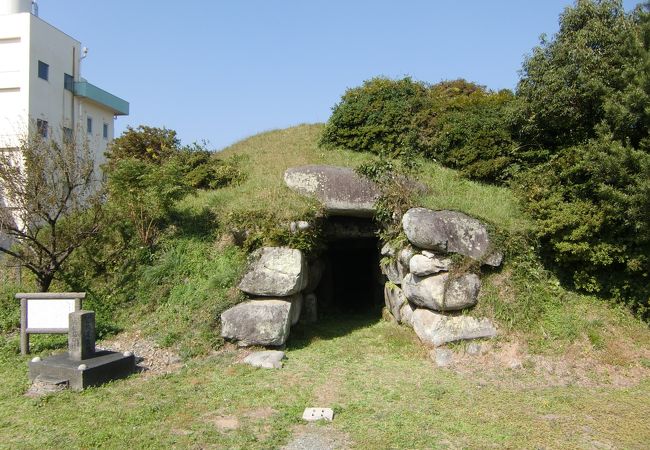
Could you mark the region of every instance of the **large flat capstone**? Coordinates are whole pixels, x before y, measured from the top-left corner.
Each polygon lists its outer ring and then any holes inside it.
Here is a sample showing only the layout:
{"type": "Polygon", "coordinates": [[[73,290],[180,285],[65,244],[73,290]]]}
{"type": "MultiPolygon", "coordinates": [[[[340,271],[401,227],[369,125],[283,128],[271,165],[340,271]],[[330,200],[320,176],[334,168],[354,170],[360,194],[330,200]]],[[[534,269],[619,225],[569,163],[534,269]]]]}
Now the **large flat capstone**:
{"type": "Polygon", "coordinates": [[[300,167],[290,168],[285,171],[284,180],[289,188],[301,194],[318,199],[324,206],[326,213],[332,215],[360,217],[372,217],[374,213],[374,204],[380,194],[378,187],[371,181],[362,177],[350,168],[322,165],[310,165],[300,167]]]}
{"type": "Polygon", "coordinates": [[[254,251],[250,256],[247,270],[238,286],[240,290],[252,295],[278,297],[289,296],[299,292],[306,286],[308,280],[306,262],[301,251],[294,249],[282,247],[264,247],[254,251]]]}
{"type": "Polygon", "coordinates": [[[491,321],[487,318],[479,319],[467,316],[459,316],[451,317],[440,314],[424,309],[418,309],[413,312],[412,319],[413,328],[419,338],[423,343],[435,346],[439,346],[451,342],[470,339],[483,338],[490,338],[496,336],[497,332],[491,321]]]}
{"type": "Polygon", "coordinates": [[[240,345],[248,346],[252,345],[273,346],[283,345],[288,337],[292,318],[292,302],[279,299],[270,299],[266,300],[252,300],[237,305],[227,310],[221,314],[222,329],[221,334],[225,339],[238,341],[240,345]]]}
{"type": "Polygon", "coordinates": [[[484,259],[486,264],[495,265],[501,264],[500,258],[490,258],[492,250],[490,239],[485,225],[478,220],[459,212],[446,210],[436,211],[420,207],[409,209],[402,218],[403,229],[409,241],[419,248],[447,253],[455,253],[470,257],[476,260],[484,259]]]}

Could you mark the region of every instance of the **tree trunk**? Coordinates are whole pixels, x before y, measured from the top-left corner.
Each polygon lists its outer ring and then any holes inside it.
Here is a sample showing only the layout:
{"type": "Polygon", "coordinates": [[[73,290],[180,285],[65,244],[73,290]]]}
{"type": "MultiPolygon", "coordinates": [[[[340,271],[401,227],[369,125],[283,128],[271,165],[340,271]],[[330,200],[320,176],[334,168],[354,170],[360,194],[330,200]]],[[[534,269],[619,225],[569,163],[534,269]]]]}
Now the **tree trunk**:
{"type": "Polygon", "coordinates": [[[39,276],[38,278],[39,292],[47,292],[53,280],[53,276],[48,274],[49,275],[39,276]]]}

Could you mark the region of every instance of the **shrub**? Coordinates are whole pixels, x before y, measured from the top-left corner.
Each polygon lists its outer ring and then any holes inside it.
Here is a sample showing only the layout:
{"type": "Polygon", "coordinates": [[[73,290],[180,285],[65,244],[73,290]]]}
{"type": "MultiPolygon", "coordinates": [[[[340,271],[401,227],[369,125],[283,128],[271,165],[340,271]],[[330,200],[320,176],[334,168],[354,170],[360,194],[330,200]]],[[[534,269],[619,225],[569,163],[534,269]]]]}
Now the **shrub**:
{"type": "Polygon", "coordinates": [[[623,145],[610,135],[602,135],[584,145],[564,149],[548,162],[528,172],[518,180],[517,188],[527,210],[535,220],[537,233],[558,273],[566,275],[577,289],[589,292],[595,292],[623,300],[642,313],[648,311],[650,264],[650,155],[623,145]]]}
{"type": "Polygon", "coordinates": [[[413,149],[416,135],[413,120],[414,116],[425,107],[427,100],[427,88],[423,83],[415,82],[408,78],[396,80],[378,77],[364,82],[362,86],[347,90],[338,104],[334,106],[332,114],[321,137],[320,144],[325,147],[338,147],[354,151],[362,151],[376,153],[384,152],[389,155],[396,156],[413,149]]]}
{"type": "Polygon", "coordinates": [[[136,129],[127,125],[127,130],[119,137],[114,139],[111,143],[106,155],[109,159],[109,163],[116,162],[123,159],[136,159],[149,162],[158,163],[162,163],[177,154],[180,146],[180,140],[177,138],[176,131],[168,129],[139,125],[136,129]]]}
{"type": "Polygon", "coordinates": [[[174,202],[178,200],[190,192],[190,186],[185,182],[182,168],[172,160],[160,165],[136,159],[130,158],[115,163],[109,174],[109,200],[114,214],[113,220],[123,219],[132,227],[141,245],[149,247],[154,245],[161,229],[161,226],[169,216],[174,202]]]}
{"type": "Polygon", "coordinates": [[[432,86],[432,93],[435,97],[431,108],[420,116],[420,145],[424,150],[426,155],[445,166],[460,170],[470,178],[491,182],[507,180],[518,168],[527,163],[518,152],[519,147],[512,137],[509,126],[509,121],[514,98],[511,92],[506,90],[494,93],[470,83],[464,82],[467,87],[449,92],[448,83],[432,86]],[[474,85],[475,89],[468,88],[474,85]]]}

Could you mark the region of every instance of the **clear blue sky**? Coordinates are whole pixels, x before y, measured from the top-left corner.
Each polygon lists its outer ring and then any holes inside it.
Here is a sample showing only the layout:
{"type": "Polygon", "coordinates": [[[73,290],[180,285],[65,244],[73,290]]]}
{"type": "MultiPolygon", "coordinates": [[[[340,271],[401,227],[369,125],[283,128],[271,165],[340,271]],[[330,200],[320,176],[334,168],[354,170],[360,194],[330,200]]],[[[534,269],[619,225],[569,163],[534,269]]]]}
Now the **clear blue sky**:
{"type": "MultiPolygon", "coordinates": [[[[82,42],[90,51],[82,66],[82,75],[91,82],[131,102],[131,115],[117,119],[117,134],[127,126],[143,124],[176,129],[184,144],[206,139],[215,150],[258,132],[303,123],[324,122],[346,88],[357,86],[373,76],[404,77],[430,82],[462,77],[494,89],[515,88],[522,59],[537,43],[541,33],[554,34],[558,27],[558,16],[572,0],[471,0],[459,1],[393,0],[216,0],[212,1],[129,0],[40,0],[40,17],[82,42]]],[[[639,1],[624,0],[625,8],[632,9],[639,1]]]]}

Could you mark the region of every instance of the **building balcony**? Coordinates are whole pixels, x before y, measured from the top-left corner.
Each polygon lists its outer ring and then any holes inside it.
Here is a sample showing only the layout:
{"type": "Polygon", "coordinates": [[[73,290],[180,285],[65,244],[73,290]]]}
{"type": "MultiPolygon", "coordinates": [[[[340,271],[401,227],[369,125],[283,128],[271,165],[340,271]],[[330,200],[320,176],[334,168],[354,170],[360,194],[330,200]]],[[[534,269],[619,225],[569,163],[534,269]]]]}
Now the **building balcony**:
{"type": "Polygon", "coordinates": [[[81,81],[79,82],[74,82],[74,94],[79,97],[88,99],[113,111],[114,115],[129,115],[129,103],[126,101],[86,81],[81,81]]]}

